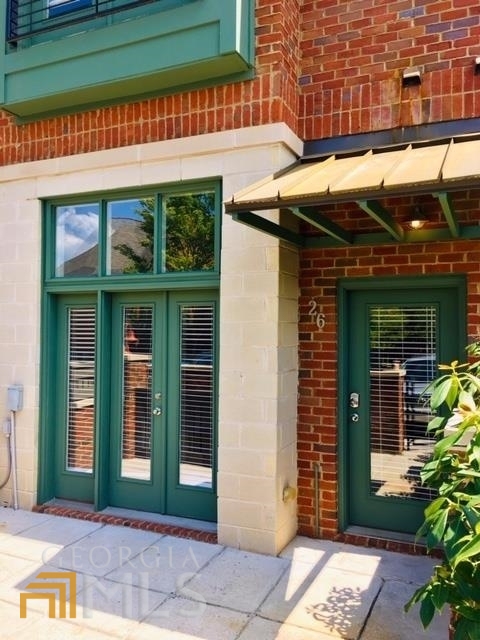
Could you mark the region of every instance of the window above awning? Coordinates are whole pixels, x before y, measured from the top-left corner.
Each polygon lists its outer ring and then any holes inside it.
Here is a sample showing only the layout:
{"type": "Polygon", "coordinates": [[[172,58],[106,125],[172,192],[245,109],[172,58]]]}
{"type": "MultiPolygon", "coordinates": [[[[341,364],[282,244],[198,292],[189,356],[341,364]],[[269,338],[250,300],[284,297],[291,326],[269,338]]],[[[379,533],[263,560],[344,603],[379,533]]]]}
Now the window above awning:
{"type": "Polygon", "coordinates": [[[480,238],[480,227],[477,221],[473,224],[459,224],[451,194],[466,189],[480,189],[480,136],[468,136],[428,142],[416,143],[381,149],[372,149],[349,155],[333,155],[312,159],[305,159],[286,169],[236,193],[225,205],[226,212],[241,222],[299,245],[316,246],[337,246],[341,244],[373,244],[384,242],[424,241],[457,238],[480,238]],[[415,195],[422,196],[429,195],[436,199],[442,219],[431,229],[408,231],[393,212],[392,199],[415,195]],[[341,203],[356,203],[360,215],[366,213],[381,233],[361,233],[336,222],[332,205],[341,203]],[[273,209],[286,210],[309,225],[318,232],[316,236],[291,231],[291,225],[281,226],[256,213],[273,209]]]}

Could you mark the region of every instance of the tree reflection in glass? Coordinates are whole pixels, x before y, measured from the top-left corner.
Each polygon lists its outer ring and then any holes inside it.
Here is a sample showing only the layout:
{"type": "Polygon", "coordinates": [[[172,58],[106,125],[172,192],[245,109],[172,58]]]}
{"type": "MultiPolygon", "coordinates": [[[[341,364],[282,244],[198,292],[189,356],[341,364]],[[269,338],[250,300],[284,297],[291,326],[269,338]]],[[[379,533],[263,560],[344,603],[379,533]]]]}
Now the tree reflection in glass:
{"type": "Polygon", "coordinates": [[[165,271],[202,271],[214,269],[214,217],[215,197],[213,192],[197,194],[186,194],[167,197],[164,206],[166,231],[165,246],[165,271]]]}
{"type": "Polygon", "coordinates": [[[107,275],[124,274],[149,273],[153,272],[154,222],[154,197],[148,198],[117,201],[109,201],[107,207],[108,232],[107,249],[107,275]]]}

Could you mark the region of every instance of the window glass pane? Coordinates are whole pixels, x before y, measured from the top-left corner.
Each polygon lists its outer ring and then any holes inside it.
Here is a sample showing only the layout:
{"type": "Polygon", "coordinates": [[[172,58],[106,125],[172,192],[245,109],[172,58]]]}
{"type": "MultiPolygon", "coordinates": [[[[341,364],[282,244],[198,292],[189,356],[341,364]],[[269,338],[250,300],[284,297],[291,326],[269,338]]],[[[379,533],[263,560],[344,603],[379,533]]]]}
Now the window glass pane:
{"type": "Polygon", "coordinates": [[[90,276],[98,274],[99,211],[98,203],[56,207],[55,213],[56,219],[56,243],[55,272],[56,276],[90,276]]]}
{"type": "Polygon", "coordinates": [[[215,266],[214,259],[215,205],[215,192],[197,194],[187,194],[168,196],[165,200],[164,206],[165,226],[165,254],[164,269],[169,272],[180,271],[198,271],[213,270],[215,266]]]}
{"type": "Polygon", "coordinates": [[[67,425],[66,469],[72,471],[91,473],[93,469],[94,425],[95,399],[94,393],[95,381],[95,308],[73,308],[69,310],[68,323],[68,350],[67,375],[68,392],[67,425]]]}
{"type": "Polygon", "coordinates": [[[91,6],[92,3],[91,0],[48,0],[48,16],[52,18],[86,7],[91,6]]]}
{"type": "Polygon", "coordinates": [[[114,201],[109,202],[107,207],[108,225],[107,254],[107,275],[123,274],[151,273],[153,269],[154,221],[154,197],[114,201]]]}
{"type": "Polygon", "coordinates": [[[429,405],[429,395],[424,390],[437,375],[436,359],[438,326],[437,309],[433,306],[375,306],[370,308],[370,431],[371,473],[370,494],[380,497],[400,497],[406,500],[432,500],[432,490],[422,486],[420,475],[421,468],[431,457],[435,441],[427,426],[432,416],[429,405]]]}
{"type": "Polygon", "coordinates": [[[151,480],[151,444],[152,422],[152,398],[151,385],[152,363],[153,313],[152,307],[126,307],[123,314],[123,354],[124,354],[122,395],[123,401],[123,416],[121,450],[121,477],[151,480]]]}
{"type": "Polygon", "coordinates": [[[214,378],[213,373],[214,321],[214,305],[189,305],[181,307],[181,367],[180,390],[180,460],[179,479],[181,484],[208,488],[212,488],[213,441],[214,378]]]}

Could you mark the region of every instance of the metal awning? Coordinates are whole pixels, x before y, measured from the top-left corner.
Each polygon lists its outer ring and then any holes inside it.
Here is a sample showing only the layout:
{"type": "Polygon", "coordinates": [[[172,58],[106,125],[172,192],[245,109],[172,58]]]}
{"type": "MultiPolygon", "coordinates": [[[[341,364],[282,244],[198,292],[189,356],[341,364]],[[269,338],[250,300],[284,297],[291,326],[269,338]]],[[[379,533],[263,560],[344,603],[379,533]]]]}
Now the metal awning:
{"type": "Polygon", "coordinates": [[[480,188],[480,135],[416,143],[381,149],[370,149],[356,154],[334,155],[313,159],[305,159],[282,171],[236,193],[225,205],[226,212],[241,222],[299,245],[316,246],[336,246],[343,244],[371,244],[386,242],[422,241],[455,238],[480,238],[480,226],[476,224],[472,226],[460,225],[457,219],[451,194],[458,190],[480,188]],[[429,230],[407,231],[381,201],[415,194],[432,196],[437,199],[442,215],[442,223],[429,230]],[[381,228],[379,233],[355,233],[334,221],[330,204],[353,202],[381,228]],[[316,237],[305,237],[254,213],[273,209],[288,210],[294,216],[308,223],[319,232],[316,237]]]}

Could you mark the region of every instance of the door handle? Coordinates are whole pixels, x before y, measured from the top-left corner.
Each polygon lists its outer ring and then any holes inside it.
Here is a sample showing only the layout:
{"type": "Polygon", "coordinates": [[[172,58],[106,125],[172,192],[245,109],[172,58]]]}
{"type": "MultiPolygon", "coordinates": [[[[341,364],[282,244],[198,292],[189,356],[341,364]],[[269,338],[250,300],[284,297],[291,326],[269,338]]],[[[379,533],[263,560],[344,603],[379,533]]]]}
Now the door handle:
{"type": "Polygon", "coordinates": [[[161,407],[156,407],[152,410],[152,414],[155,416],[160,416],[162,414],[162,410],[161,407]]]}

